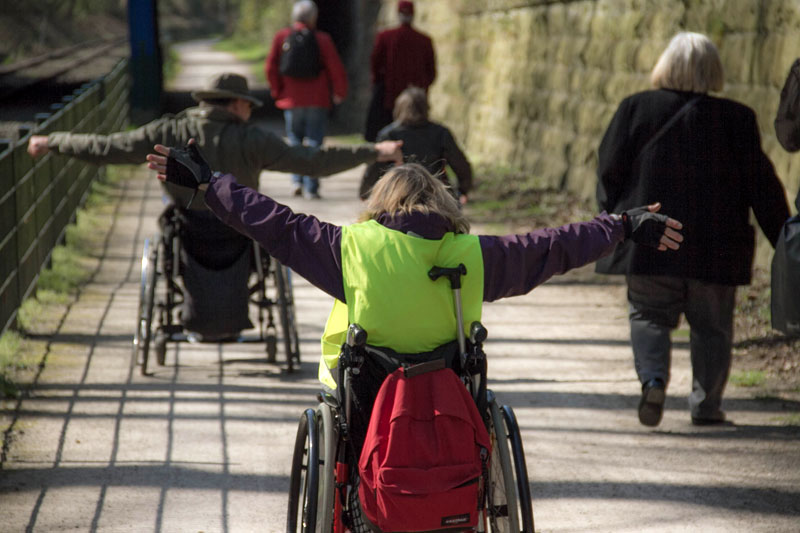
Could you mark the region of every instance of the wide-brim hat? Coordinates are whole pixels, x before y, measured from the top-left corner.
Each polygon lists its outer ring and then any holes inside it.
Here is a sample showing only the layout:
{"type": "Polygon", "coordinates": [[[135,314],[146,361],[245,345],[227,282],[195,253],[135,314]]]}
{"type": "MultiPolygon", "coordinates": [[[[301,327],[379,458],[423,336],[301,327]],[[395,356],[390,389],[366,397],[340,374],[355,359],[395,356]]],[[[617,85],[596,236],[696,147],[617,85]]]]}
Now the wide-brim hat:
{"type": "Polygon", "coordinates": [[[406,0],[399,0],[397,8],[398,12],[408,15],[414,15],[414,5],[412,1],[406,0]]]}
{"type": "Polygon", "coordinates": [[[247,79],[240,75],[232,73],[223,73],[211,79],[204,89],[193,91],[190,95],[198,102],[211,99],[243,99],[249,101],[256,107],[261,107],[264,103],[250,94],[247,79]]]}

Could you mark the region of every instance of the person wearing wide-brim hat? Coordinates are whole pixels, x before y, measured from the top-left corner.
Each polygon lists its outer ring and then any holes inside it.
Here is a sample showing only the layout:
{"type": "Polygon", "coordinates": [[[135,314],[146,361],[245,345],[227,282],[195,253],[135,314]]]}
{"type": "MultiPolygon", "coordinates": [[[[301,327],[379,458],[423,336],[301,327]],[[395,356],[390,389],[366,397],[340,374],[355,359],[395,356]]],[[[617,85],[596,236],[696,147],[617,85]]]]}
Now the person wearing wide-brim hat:
{"type": "MultiPolygon", "coordinates": [[[[185,110],[176,115],[167,115],[133,130],[108,134],[53,132],[46,136],[32,136],[27,150],[35,157],[51,151],[97,164],[142,164],[155,144],[181,146],[194,139],[203,156],[216,168],[236,175],[240,183],[258,189],[260,172],[264,169],[318,176],[328,175],[378,160],[402,160],[398,143],[361,144],[357,146],[318,148],[303,146],[289,146],[283,139],[249,120],[253,107],[261,106],[262,102],[251,94],[246,78],[234,73],[222,73],[211,78],[205,86],[191,94],[200,105],[185,110]]],[[[240,257],[251,245],[249,239],[224,224],[211,213],[199,197],[195,199],[183,189],[170,184],[164,187],[174,202],[166,208],[162,218],[169,219],[169,210],[179,209],[182,225],[181,248],[195,261],[210,268],[218,268],[221,256],[240,257]],[[190,201],[192,209],[183,209],[190,201]]],[[[247,292],[247,269],[242,276],[226,278],[223,290],[213,290],[218,284],[184,278],[184,303],[181,311],[182,325],[195,332],[192,320],[204,322],[202,302],[213,301],[215,307],[228,310],[225,314],[225,337],[235,337],[250,325],[247,315],[247,298],[237,298],[247,292]]]]}
{"type": "MultiPolygon", "coordinates": [[[[338,147],[289,146],[282,138],[257,124],[249,122],[253,108],[262,106],[263,102],[251,94],[246,77],[233,73],[221,73],[208,80],[204,87],[192,92],[192,97],[200,104],[173,115],[167,115],[133,130],[108,134],[53,132],[46,136],[32,135],[27,151],[35,158],[51,151],[97,164],[140,164],[155,144],[178,146],[186,144],[191,137],[195,139],[201,152],[213,167],[234,174],[243,185],[258,189],[258,178],[262,169],[316,176],[327,176],[362,164],[378,161],[402,161],[399,144],[395,142],[338,147]]],[[[203,202],[194,202],[191,207],[205,209],[203,202]]]]}
{"type": "Polygon", "coordinates": [[[229,73],[224,73],[212,78],[205,89],[196,90],[191,93],[192,97],[198,102],[213,102],[219,100],[231,100],[240,99],[250,103],[255,107],[259,108],[263,106],[263,102],[251,94],[249,90],[246,78],[237,74],[229,73]]]}

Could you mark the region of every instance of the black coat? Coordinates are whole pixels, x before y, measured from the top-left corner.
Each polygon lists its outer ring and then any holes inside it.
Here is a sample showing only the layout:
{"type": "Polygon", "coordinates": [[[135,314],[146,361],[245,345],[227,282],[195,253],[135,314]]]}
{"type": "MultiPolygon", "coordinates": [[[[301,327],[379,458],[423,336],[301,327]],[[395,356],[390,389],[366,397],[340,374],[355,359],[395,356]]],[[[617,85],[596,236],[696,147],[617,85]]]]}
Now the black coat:
{"type": "MultiPolygon", "coordinates": [[[[405,125],[394,122],[382,129],[377,136],[377,141],[392,140],[403,140],[402,150],[405,162],[413,162],[421,164],[433,175],[439,177],[445,184],[450,185],[446,171],[447,165],[451,168],[457,180],[457,190],[459,194],[467,194],[472,187],[472,169],[468,160],[456,142],[450,130],[441,124],[429,121],[418,125],[405,125]]],[[[393,163],[374,163],[368,167],[362,179],[360,190],[361,198],[367,198],[372,187],[382,175],[392,167],[393,163]]]]}
{"type": "Polygon", "coordinates": [[[628,243],[618,246],[613,254],[597,263],[597,272],[612,274],[640,274],[677,276],[730,285],[749,284],[755,245],[754,229],[749,222],[751,208],[765,234],[774,246],[782,224],[789,216],[784,188],[762,148],[755,113],[745,105],[726,99],[704,96],[654,143],[641,153],[642,146],[696,93],[662,90],[638,92],[622,101],[599,147],[597,198],[601,210],[618,213],[632,207],[661,202],[661,212],[681,221],[685,239],[679,251],[665,253],[628,243]]]}

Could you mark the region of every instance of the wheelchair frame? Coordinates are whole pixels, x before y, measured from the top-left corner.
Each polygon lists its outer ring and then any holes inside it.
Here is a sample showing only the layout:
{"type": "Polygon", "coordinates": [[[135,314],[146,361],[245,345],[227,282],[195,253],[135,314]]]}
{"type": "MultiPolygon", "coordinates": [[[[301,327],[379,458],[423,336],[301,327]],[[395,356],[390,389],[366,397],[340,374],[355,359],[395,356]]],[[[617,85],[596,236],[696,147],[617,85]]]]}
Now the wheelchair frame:
{"type": "MultiPolygon", "coordinates": [[[[346,531],[341,517],[349,502],[348,491],[358,490],[350,481],[350,470],[356,467],[352,460],[357,461],[348,437],[348,423],[351,407],[350,378],[359,371],[360,360],[368,356],[363,348],[366,344],[366,333],[356,325],[351,325],[339,362],[340,381],[334,395],[323,391],[318,396],[320,402],[315,409],[306,409],[300,417],[293,453],[286,529],[288,533],[305,533],[309,532],[338,533],[346,531]]],[[[462,379],[472,384],[471,391],[476,402],[482,398],[485,402],[485,410],[481,413],[490,435],[492,450],[488,476],[487,494],[476,531],[534,533],[534,527],[531,494],[521,437],[514,410],[509,406],[499,404],[493,392],[486,388],[485,357],[482,346],[487,331],[477,322],[472,325],[469,343],[464,347],[472,356],[484,359],[477,362],[482,370],[480,374],[461,375],[462,379]]]]}
{"type": "MultiPolygon", "coordinates": [[[[181,280],[180,241],[179,231],[171,231],[171,238],[161,232],[144,242],[141,263],[141,273],[136,325],[132,348],[134,358],[140,366],[142,375],[149,375],[151,343],[158,365],[165,365],[167,342],[189,342],[190,338],[177,317],[177,309],[183,302],[184,294],[181,280]]],[[[264,342],[267,362],[273,364],[276,360],[278,338],[274,312],[276,307],[281,329],[284,353],[286,357],[287,370],[291,372],[300,366],[300,352],[290,270],[271,257],[253,241],[252,246],[255,268],[251,270],[249,278],[255,277],[253,284],[248,286],[249,302],[257,308],[258,322],[258,337],[240,337],[235,342],[264,342]]]]}

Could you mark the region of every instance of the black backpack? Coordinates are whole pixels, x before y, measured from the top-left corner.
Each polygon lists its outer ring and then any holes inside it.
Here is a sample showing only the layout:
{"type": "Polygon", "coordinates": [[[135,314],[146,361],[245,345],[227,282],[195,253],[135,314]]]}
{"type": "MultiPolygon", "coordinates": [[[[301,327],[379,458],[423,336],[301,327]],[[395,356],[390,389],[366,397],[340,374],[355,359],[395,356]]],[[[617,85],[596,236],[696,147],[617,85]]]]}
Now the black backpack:
{"type": "Polygon", "coordinates": [[[297,78],[314,78],[318,76],[321,69],[319,46],[314,32],[307,28],[292,30],[282,44],[279,69],[282,75],[297,78]]]}

